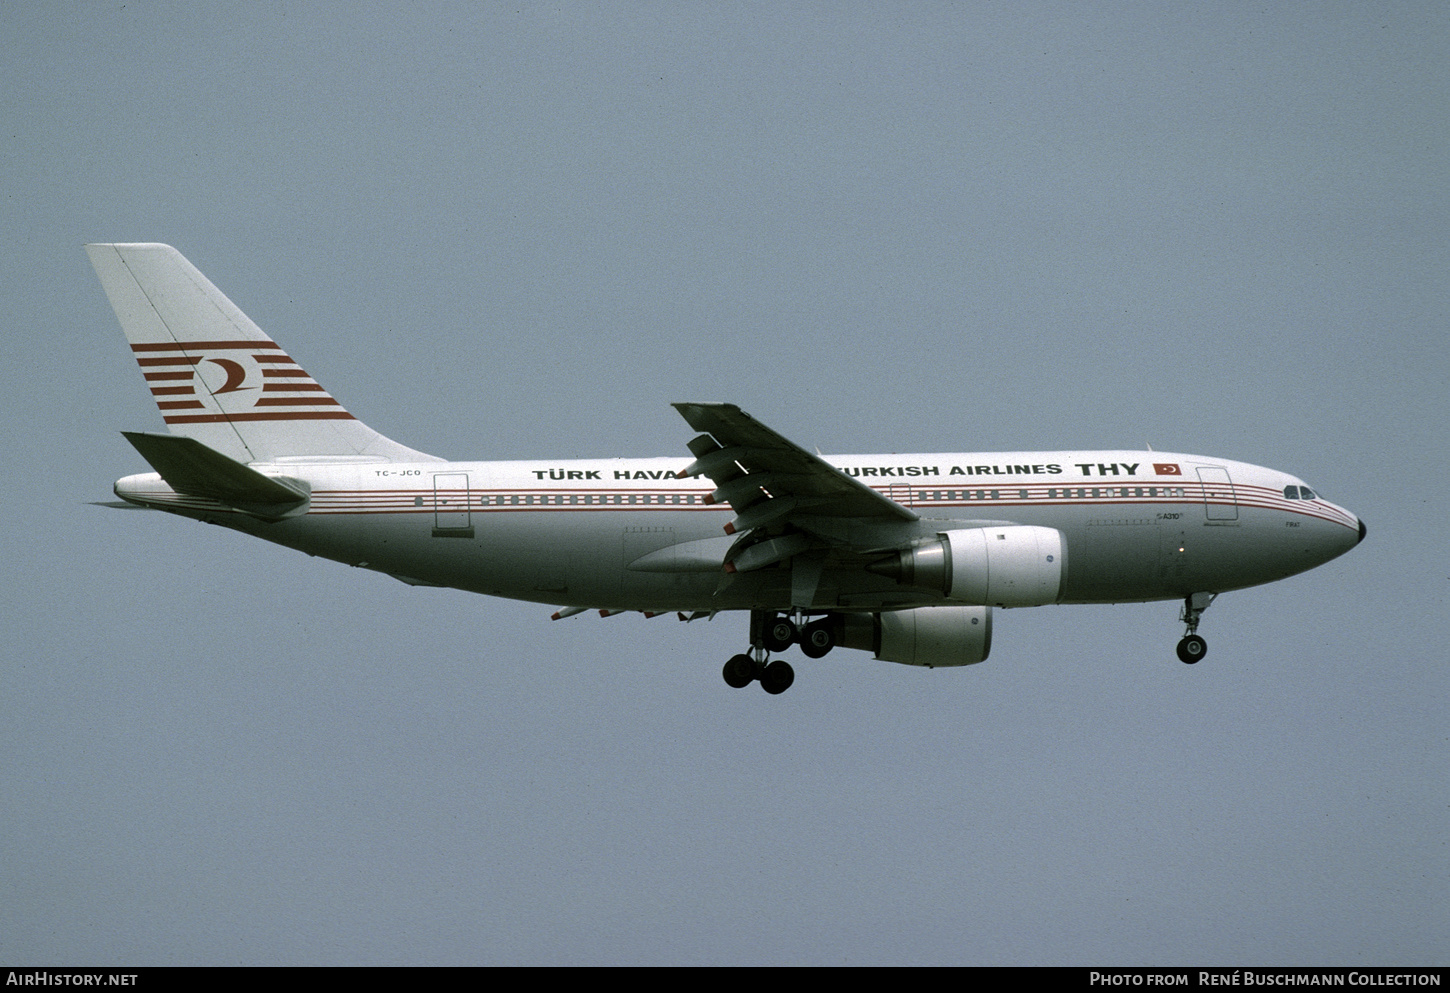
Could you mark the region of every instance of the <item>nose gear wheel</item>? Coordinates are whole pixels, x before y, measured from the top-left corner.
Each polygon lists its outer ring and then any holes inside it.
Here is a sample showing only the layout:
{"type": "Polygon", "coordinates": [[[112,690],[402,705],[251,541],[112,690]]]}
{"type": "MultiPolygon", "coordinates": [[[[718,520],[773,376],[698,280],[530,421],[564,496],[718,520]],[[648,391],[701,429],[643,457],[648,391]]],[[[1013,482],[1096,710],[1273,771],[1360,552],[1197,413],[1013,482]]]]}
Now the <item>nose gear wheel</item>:
{"type": "Polygon", "coordinates": [[[1219,594],[1207,592],[1200,592],[1186,596],[1180,615],[1180,620],[1186,624],[1186,632],[1176,649],[1179,659],[1186,664],[1194,664],[1203,658],[1207,651],[1206,641],[1196,633],[1200,619],[1203,613],[1219,594]]]}

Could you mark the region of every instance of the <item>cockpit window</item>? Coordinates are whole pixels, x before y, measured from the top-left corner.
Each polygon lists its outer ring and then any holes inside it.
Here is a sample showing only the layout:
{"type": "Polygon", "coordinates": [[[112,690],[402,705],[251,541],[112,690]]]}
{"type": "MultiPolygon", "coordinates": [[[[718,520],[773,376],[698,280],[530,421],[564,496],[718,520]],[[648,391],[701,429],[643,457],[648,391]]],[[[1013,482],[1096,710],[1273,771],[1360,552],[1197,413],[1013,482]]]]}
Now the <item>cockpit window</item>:
{"type": "Polygon", "coordinates": [[[1283,494],[1286,499],[1293,500],[1297,500],[1299,497],[1299,487],[1296,485],[1288,485],[1284,487],[1283,494]]]}
{"type": "Polygon", "coordinates": [[[1300,492],[1300,499],[1313,500],[1317,498],[1313,490],[1307,487],[1302,486],[1299,488],[1300,492]]]}

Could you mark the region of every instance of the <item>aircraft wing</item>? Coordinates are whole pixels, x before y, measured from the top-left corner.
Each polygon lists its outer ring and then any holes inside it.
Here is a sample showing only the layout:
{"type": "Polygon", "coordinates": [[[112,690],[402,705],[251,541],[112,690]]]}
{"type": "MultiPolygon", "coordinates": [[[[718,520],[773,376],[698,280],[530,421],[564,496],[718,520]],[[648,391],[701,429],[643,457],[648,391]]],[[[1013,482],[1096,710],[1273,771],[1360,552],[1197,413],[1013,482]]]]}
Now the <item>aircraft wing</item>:
{"type": "Polygon", "coordinates": [[[918,519],[911,510],[891,500],[786,439],[731,403],[674,403],[675,407],[693,429],[706,433],[688,443],[696,459],[681,476],[705,475],[717,485],[715,500],[731,503],[738,516],[726,530],[731,533],[782,521],[798,514],[816,517],[862,518],[885,522],[912,522],[918,519]]]}

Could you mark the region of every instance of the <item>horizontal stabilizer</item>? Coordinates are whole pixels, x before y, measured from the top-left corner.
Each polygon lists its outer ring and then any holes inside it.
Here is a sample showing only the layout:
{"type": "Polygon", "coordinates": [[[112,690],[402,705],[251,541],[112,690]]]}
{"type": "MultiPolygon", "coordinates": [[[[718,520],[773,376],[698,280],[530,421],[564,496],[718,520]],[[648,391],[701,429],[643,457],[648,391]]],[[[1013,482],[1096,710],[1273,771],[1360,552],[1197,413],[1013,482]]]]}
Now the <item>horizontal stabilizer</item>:
{"type": "Polygon", "coordinates": [[[127,439],[176,493],[214,500],[258,516],[273,519],[284,516],[310,500],[310,487],[303,481],[285,477],[267,476],[220,453],[193,438],[142,432],[122,432],[127,439]]]}

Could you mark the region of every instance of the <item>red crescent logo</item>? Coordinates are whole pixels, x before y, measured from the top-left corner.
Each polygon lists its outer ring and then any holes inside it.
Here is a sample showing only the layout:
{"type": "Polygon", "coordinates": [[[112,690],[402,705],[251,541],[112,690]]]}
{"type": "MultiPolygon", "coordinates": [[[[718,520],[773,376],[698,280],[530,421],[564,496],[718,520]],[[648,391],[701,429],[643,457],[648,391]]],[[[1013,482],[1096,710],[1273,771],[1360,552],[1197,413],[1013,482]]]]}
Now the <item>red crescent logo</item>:
{"type": "Polygon", "coordinates": [[[213,395],[232,392],[241,389],[246,376],[246,370],[237,362],[230,359],[217,359],[213,358],[206,360],[220,366],[226,373],[227,379],[221,388],[213,391],[213,395]]]}

